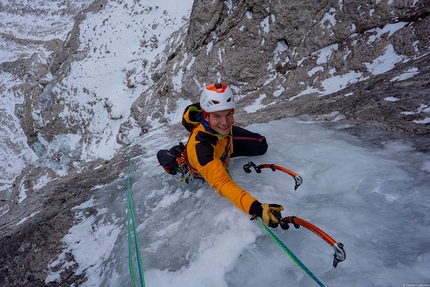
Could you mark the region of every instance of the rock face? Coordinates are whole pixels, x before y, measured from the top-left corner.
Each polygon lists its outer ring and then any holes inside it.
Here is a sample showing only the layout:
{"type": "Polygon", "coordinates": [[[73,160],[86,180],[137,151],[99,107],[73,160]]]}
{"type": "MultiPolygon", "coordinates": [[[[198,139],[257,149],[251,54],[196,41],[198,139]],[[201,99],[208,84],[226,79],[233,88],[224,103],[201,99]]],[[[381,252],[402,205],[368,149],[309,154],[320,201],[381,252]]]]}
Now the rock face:
{"type": "MultiPolygon", "coordinates": [[[[143,132],[151,126],[146,115],[151,115],[162,122],[166,120],[163,115],[174,110],[176,101],[182,98],[197,101],[201,90],[205,84],[216,81],[226,82],[240,97],[236,120],[239,125],[268,121],[284,117],[308,115],[316,119],[355,127],[370,126],[378,130],[400,132],[421,139],[419,149],[429,151],[430,123],[424,123],[429,114],[422,111],[430,106],[430,4],[429,0],[403,1],[326,1],[308,0],[274,1],[270,0],[228,1],[203,1],[195,0],[189,25],[173,35],[162,54],[152,64],[151,85],[131,106],[131,117],[122,126],[117,137],[118,142],[125,145],[124,135],[128,135],[134,125],[138,125],[143,132]],[[255,112],[248,112],[245,107],[259,102],[268,106],[255,112]],[[349,79],[349,85],[342,87],[337,85],[345,79],[349,79]],[[179,88],[174,80],[179,76],[183,81],[179,88]]],[[[99,160],[83,164],[68,176],[50,183],[43,190],[35,190],[22,205],[11,202],[14,208],[0,218],[0,286],[44,286],[47,263],[61,251],[60,240],[73,224],[73,215],[69,209],[89,198],[97,184],[110,182],[116,178],[128,163],[119,155],[106,162],[99,160]],[[34,213],[39,212],[22,224],[16,225],[19,220],[34,213]],[[91,168],[102,163],[103,169],[91,168]],[[87,181],[95,177],[101,182],[87,181]]],[[[74,125],[65,126],[60,119],[54,122],[62,108],[61,103],[44,96],[43,92],[49,83],[39,79],[29,59],[2,64],[0,68],[5,72],[30,74],[23,84],[16,88],[25,94],[25,102],[16,108],[29,144],[32,148],[36,138],[35,130],[41,131],[48,138],[61,133],[76,133],[74,125]],[[39,120],[31,112],[35,110],[41,111],[39,120]],[[44,126],[44,120],[55,123],[44,126]]],[[[79,24],[85,13],[103,9],[105,1],[96,1],[75,18],[75,27],[67,41],[56,40],[46,43],[53,54],[47,65],[43,64],[37,70],[41,76],[51,72],[58,83],[68,71],[69,64],[76,59],[79,24]]],[[[16,181],[30,184],[42,171],[30,165],[16,181]]],[[[61,283],[48,286],[78,285],[86,279],[74,275],[72,266],[61,283]]],[[[39,62],[34,55],[33,64],[39,62]]]]}
{"type": "MultiPolygon", "coordinates": [[[[119,156],[110,161],[97,160],[86,165],[82,172],[68,176],[52,182],[43,188],[29,195],[30,199],[24,201],[0,218],[0,267],[0,286],[45,286],[45,280],[47,276],[47,266],[61,251],[61,240],[68,232],[74,223],[74,214],[71,209],[87,200],[100,188],[96,186],[101,186],[118,179],[125,168],[129,165],[127,157],[119,156]]],[[[72,265],[68,271],[62,273],[61,282],[56,285],[49,284],[49,286],[65,286],[78,285],[85,281],[85,277],[74,275],[73,270],[77,267],[72,265]]],[[[36,176],[40,171],[30,168],[25,171],[36,176]]],[[[134,150],[134,154],[141,154],[142,150],[134,150]]]]}
{"type": "MultiPolygon", "coordinates": [[[[216,81],[226,82],[238,93],[243,96],[239,102],[238,119],[243,125],[252,121],[268,121],[275,118],[308,114],[316,118],[335,119],[329,115],[334,110],[339,118],[350,123],[376,126],[385,130],[399,131],[417,135],[424,135],[430,132],[429,125],[417,123],[426,117],[425,113],[417,112],[421,104],[429,105],[429,64],[430,34],[429,1],[396,1],[391,4],[383,0],[377,4],[363,1],[232,1],[227,5],[220,1],[195,1],[185,43],[166,50],[166,55],[174,55],[174,61],[167,61],[162,70],[160,79],[154,87],[154,92],[171,97],[184,97],[197,100],[202,87],[208,83],[216,81]],[[190,65],[189,69],[184,69],[182,91],[173,89],[172,76],[179,72],[171,68],[179,57],[183,62],[183,67],[190,65]],[[244,112],[241,108],[257,100],[264,104],[273,104],[255,114],[244,112]],[[350,79],[346,87],[336,87],[336,80],[350,79]],[[406,73],[415,73],[414,77],[406,79],[400,77],[406,73]],[[383,101],[387,97],[394,97],[396,101],[383,101]]],[[[147,93],[135,102],[134,110],[145,111],[144,103],[147,93]]],[[[145,126],[145,122],[135,115],[138,124],[145,126]]]]}

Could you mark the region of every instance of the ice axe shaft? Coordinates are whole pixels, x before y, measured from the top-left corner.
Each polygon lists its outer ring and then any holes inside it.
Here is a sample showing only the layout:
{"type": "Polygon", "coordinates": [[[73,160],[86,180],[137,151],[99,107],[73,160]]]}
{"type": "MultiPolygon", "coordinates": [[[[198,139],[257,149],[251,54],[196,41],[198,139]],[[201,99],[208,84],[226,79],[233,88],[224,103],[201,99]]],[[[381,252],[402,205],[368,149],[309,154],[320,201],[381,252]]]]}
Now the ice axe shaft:
{"type": "Polygon", "coordinates": [[[251,173],[251,167],[254,168],[257,173],[261,173],[261,169],[265,168],[269,168],[273,171],[274,171],[278,170],[286,173],[293,177],[295,181],[295,185],[294,190],[298,190],[297,189],[303,182],[303,181],[302,177],[298,175],[294,172],[284,167],[278,165],[272,164],[264,164],[256,165],[254,162],[250,161],[242,167],[246,173],[251,173]]]}
{"type": "Polygon", "coordinates": [[[346,259],[346,255],[343,243],[337,242],[331,237],[326,233],[314,225],[302,219],[295,216],[288,216],[282,218],[280,214],[276,211],[272,209],[272,213],[279,222],[282,229],[287,230],[289,229],[289,223],[293,224],[296,229],[302,226],[311,231],[317,235],[329,244],[333,248],[334,252],[333,267],[337,267],[338,264],[346,259]]]}

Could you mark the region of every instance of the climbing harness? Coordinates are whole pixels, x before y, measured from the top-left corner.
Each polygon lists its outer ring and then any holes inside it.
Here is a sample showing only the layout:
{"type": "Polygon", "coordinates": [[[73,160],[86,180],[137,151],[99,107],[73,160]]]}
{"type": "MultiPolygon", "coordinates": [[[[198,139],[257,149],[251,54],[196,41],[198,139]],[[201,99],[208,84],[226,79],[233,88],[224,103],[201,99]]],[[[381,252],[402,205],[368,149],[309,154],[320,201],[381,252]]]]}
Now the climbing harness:
{"type": "Polygon", "coordinates": [[[182,142],[180,142],[180,145],[182,149],[181,154],[176,156],[176,161],[178,165],[177,170],[180,174],[180,177],[177,182],[179,186],[183,184],[184,182],[188,184],[194,179],[201,179],[203,183],[205,181],[204,180],[200,173],[190,165],[188,161],[187,156],[186,148],[182,142]]]}
{"type": "Polygon", "coordinates": [[[133,264],[132,237],[134,238],[134,242],[136,254],[136,260],[137,260],[140,283],[140,287],[145,287],[144,276],[141,257],[140,253],[140,249],[138,241],[138,234],[136,228],[131,191],[130,179],[134,171],[134,158],[128,147],[127,151],[130,156],[131,168],[130,172],[126,178],[126,183],[127,205],[128,205],[127,212],[128,236],[129,265],[129,269],[132,283],[134,287],[136,287],[135,277],[133,264]]]}
{"type": "MultiPolygon", "coordinates": [[[[184,182],[188,184],[194,179],[201,179],[204,183],[204,180],[202,176],[194,169],[191,166],[187,161],[184,154],[183,156],[182,156],[175,159],[177,160],[178,166],[177,170],[180,174],[180,177],[177,182],[179,186],[183,184],[184,182]]],[[[185,151],[182,153],[185,154],[185,151]]]]}
{"type": "MultiPolygon", "coordinates": [[[[201,179],[204,184],[205,181],[201,174],[195,169],[191,165],[188,160],[186,146],[181,142],[178,144],[181,148],[181,154],[177,155],[172,154],[170,155],[176,157],[176,161],[178,165],[177,172],[181,175],[178,181],[178,185],[182,185],[184,182],[188,184],[191,180],[196,179],[201,179]]],[[[228,142],[226,147],[220,159],[225,166],[231,147],[232,137],[230,134],[228,137],[228,142]]]]}

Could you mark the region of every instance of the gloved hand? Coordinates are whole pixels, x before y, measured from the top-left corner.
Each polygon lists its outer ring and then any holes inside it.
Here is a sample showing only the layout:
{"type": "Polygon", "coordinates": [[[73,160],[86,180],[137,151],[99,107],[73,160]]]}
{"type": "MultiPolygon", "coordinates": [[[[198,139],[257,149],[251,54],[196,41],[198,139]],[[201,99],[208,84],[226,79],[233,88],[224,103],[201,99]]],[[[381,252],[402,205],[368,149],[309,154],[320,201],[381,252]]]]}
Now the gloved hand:
{"type": "Polygon", "coordinates": [[[261,204],[262,211],[260,216],[262,219],[264,224],[270,227],[275,228],[278,226],[279,222],[276,218],[272,213],[272,210],[276,212],[282,217],[281,211],[285,209],[283,207],[282,205],[274,204],[262,203],[264,204],[261,204]]]}

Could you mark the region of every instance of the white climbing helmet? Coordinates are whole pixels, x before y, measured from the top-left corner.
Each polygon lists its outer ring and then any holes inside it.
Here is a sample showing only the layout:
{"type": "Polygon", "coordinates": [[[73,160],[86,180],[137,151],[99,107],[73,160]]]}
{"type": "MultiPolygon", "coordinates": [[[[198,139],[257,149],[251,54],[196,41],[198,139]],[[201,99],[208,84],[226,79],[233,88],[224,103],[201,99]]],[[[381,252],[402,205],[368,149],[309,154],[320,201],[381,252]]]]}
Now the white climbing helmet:
{"type": "Polygon", "coordinates": [[[201,107],[205,112],[209,113],[213,112],[226,110],[230,109],[234,109],[236,107],[236,103],[233,94],[231,90],[226,84],[217,83],[215,84],[211,84],[206,87],[202,93],[200,99],[200,103],[201,107]]]}

